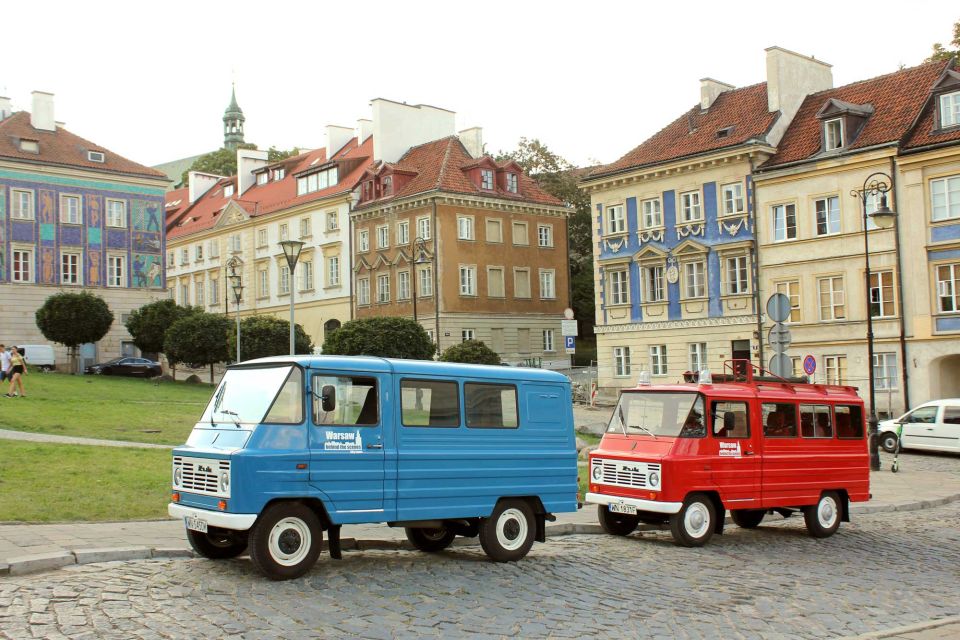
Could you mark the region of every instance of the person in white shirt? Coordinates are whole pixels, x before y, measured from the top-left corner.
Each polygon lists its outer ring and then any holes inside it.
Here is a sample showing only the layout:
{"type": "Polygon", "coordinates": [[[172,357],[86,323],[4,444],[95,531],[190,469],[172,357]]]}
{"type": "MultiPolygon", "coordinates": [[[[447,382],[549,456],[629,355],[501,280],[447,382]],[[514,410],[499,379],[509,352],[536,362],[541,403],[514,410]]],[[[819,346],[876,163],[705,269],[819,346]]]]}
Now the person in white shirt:
{"type": "Polygon", "coordinates": [[[9,371],[11,363],[11,358],[10,354],[6,349],[4,344],[0,344],[0,382],[2,382],[9,378],[9,371]]]}

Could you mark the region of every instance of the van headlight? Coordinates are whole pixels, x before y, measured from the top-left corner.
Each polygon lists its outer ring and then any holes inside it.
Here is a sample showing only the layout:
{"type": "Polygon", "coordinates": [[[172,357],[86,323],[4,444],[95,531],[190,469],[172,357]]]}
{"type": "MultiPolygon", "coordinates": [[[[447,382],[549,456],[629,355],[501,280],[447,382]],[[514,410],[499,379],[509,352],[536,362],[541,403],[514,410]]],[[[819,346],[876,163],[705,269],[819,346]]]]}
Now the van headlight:
{"type": "Polygon", "coordinates": [[[180,488],[182,480],[182,468],[178,466],[174,468],[173,475],[173,485],[180,488]]]}
{"type": "Polygon", "coordinates": [[[221,492],[227,492],[229,488],[229,473],[225,471],[220,473],[219,480],[219,487],[221,492]]]}
{"type": "Polygon", "coordinates": [[[592,477],[595,481],[599,481],[602,476],[602,468],[600,464],[594,464],[592,471],[592,477]]]}
{"type": "Polygon", "coordinates": [[[648,477],[649,485],[652,487],[658,487],[660,483],[660,475],[656,472],[651,472],[648,477]]]}

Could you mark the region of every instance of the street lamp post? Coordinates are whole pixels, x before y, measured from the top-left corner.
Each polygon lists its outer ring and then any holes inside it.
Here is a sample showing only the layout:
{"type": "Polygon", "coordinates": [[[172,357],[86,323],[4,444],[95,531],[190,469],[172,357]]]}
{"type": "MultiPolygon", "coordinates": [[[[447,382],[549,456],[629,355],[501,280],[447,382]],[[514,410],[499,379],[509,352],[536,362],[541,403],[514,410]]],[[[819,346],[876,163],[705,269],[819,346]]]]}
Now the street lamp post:
{"type": "Polygon", "coordinates": [[[892,178],[884,172],[875,172],[867,177],[861,190],[853,190],[850,194],[860,199],[862,208],[867,306],[867,334],[870,414],[868,419],[870,464],[872,470],[876,471],[880,470],[880,463],[878,441],[878,420],[875,407],[874,343],[872,315],[871,280],[868,222],[871,218],[878,229],[884,229],[892,227],[896,219],[896,213],[887,206],[887,194],[891,189],[892,178]],[[872,196],[879,201],[873,213],[867,213],[867,196],[872,196]]]}
{"type": "Polygon", "coordinates": [[[428,262],[426,255],[425,239],[417,237],[414,242],[414,252],[418,255],[413,263],[411,279],[412,279],[412,286],[413,320],[417,323],[417,281],[418,277],[417,266],[428,262]]]}
{"type": "Polygon", "coordinates": [[[279,243],[284,253],[290,272],[289,276],[290,296],[290,319],[289,342],[289,348],[291,356],[295,355],[295,329],[294,318],[295,268],[300,256],[300,254],[305,243],[297,240],[284,240],[279,243]]]}
{"type": "Polygon", "coordinates": [[[240,332],[240,306],[243,288],[242,281],[242,277],[233,270],[229,276],[236,304],[236,362],[239,363],[241,359],[240,332]]]}

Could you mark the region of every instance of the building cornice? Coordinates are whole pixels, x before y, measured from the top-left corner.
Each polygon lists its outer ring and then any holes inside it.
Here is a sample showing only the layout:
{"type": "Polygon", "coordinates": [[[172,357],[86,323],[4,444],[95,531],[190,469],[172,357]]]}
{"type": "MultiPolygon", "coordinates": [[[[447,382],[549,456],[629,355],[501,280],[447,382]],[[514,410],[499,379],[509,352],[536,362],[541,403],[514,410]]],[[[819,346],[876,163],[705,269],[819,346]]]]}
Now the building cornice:
{"type": "Polygon", "coordinates": [[[357,221],[381,217],[386,214],[395,213],[426,207],[434,203],[443,205],[464,206],[482,209],[492,209],[501,212],[527,213],[531,214],[558,217],[569,217],[574,211],[567,206],[537,204],[527,201],[517,201],[437,191],[431,191],[364,209],[350,212],[350,217],[357,221]]]}
{"type": "Polygon", "coordinates": [[[882,147],[875,147],[862,153],[854,155],[837,156],[805,161],[803,163],[754,173],[753,180],[756,185],[765,184],[773,184],[811,177],[879,167],[884,170],[889,170],[889,159],[896,156],[896,146],[888,146],[882,147]]]}
{"type": "Polygon", "coordinates": [[[634,323],[611,325],[596,325],[594,329],[596,334],[607,334],[637,332],[660,331],[666,330],[749,325],[757,325],[757,316],[753,314],[741,316],[727,316],[712,318],[700,318],[696,319],[634,323]]]}
{"type": "Polygon", "coordinates": [[[158,178],[153,178],[111,171],[102,171],[82,169],[45,163],[34,163],[27,161],[16,161],[8,159],[0,158],[0,168],[35,176],[40,175],[56,178],[81,179],[87,180],[106,181],[126,185],[145,187],[165,191],[169,181],[166,177],[158,178]]]}

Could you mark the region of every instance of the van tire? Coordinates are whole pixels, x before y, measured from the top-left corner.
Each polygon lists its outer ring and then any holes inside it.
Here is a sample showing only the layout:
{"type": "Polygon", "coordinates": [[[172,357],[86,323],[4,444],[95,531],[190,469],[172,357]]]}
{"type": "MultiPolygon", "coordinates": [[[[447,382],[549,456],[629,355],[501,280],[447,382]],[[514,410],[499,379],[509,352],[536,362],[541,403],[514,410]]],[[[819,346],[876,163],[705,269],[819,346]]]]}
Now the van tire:
{"type": "Polygon", "coordinates": [[[843,502],[836,491],[824,491],[816,505],[810,505],[803,508],[805,524],[811,536],[817,538],[825,538],[834,534],[839,527],[843,516],[843,502]]]}
{"type": "Polygon", "coordinates": [[[685,547],[697,547],[705,545],[713,535],[716,523],[716,510],[712,500],[704,494],[694,493],[686,498],[679,512],[670,516],[670,524],[672,536],[677,543],[685,547]]]}
{"type": "Polygon", "coordinates": [[[242,554],[247,548],[247,532],[234,531],[212,527],[208,534],[187,529],[187,538],[192,549],[202,557],[213,560],[234,558],[242,554]]]}
{"type": "Polygon", "coordinates": [[[623,514],[611,512],[607,505],[598,505],[597,509],[599,522],[603,530],[608,534],[618,536],[626,536],[632,533],[638,525],[640,519],[638,515],[623,514]]]}
{"type": "Polygon", "coordinates": [[[518,499],[503,499],[498,502],[489,518],[484,519],[480,524],[479,537],[481,546],[488,557],[497,562],[509,562],[516,561],[527,555],[534,541],[537,531],[536,520],[532,509],[526,501],[518,499]]]}
{"type": "Polygon", "coordinates": [[[753,529],[758,527],[766,514],[766,511],[762,509],[743,509],[741,510],[731,510],[731,516],[733,521],[738,527],[746,529],[753,529]]]}
{"type": "Polygon", "coordinates": [[[892,432],[883,432],[880,437],[880,445],[887,453],[896,453],[898,442],[898,438],[896,434],[892,432]]]}
{"type": "Polygon", "coordinates": [[[452,543],[457,535],[445,527],[435,528],[405,527],[406,537],[415,548],[421,551],[430,553],[444,550],[452,543]]]}
{"type": "Polygon", "coordinates": [[[278,502],[270,505],[264,510],[251,530],[249,541],[250,558],[255,568],[262,574],[271,580],[285,580],[300,577],[312,568],[320,553],[322,545],[322,525],[316,513],[304,504],[292,502],[278,502]]]}

